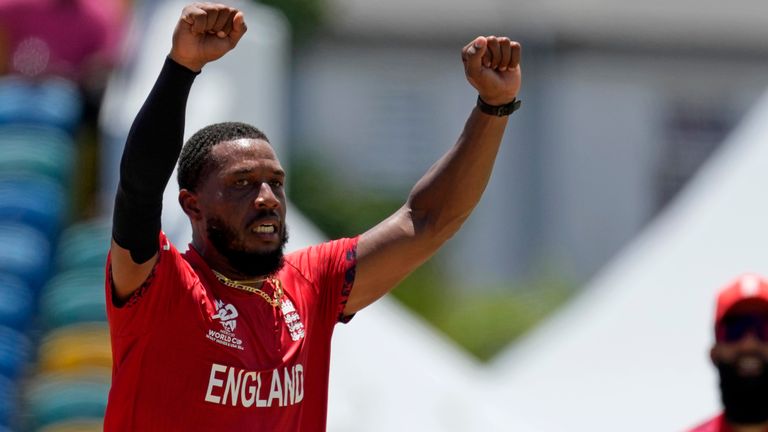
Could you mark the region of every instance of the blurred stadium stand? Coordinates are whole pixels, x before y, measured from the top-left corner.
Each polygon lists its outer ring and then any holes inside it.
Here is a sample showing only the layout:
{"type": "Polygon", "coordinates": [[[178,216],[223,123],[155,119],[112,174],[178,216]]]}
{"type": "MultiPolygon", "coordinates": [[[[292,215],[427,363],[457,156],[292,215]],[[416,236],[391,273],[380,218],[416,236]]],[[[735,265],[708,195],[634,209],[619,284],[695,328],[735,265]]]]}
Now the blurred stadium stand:
{"type": "MultiPolygon", "coordinates": [[[[75,84],[59,77],[34,81],[12,76],[0,79],[0,397],[0,426],[13,430],[42,427],[81,416],[94,417],[97,422],[103,413],[109,374],[104,372],[104,349],[109,350],[108,340],[92,328],[64,327],[94,318],[103,321],[104,311],[100,285],[96,285],[97,293],[87,291],[90,286],[75,274],[88,250],[77,244],[76,231],[66,235],[63,252],[56,254],[61,233],[71,219],[71,199],[68,193],[73,184],[78,147],[75,137],[80,125],[82,100],[75,84]],[[89,365],[92,360],[100,374],[97,381],[78,369],[89,365]],[[97,338],[103,350],[83,350],[97,338]],[[67,295],[54,306],[43,300],[67,295]],[[63,371],[71,374],[51,379],[49,375],[63,371]],[[91,306],[92,298],[101,298],[101,303],[91,306]],[[66,253],[67,259],[56,259],[66,253]],[[71,375],[76,368],[80,375],[71,375]],[[40,301],[45,307],[38,311],[40,301]],[[43,361],[38,368],[38,358],[43,361]]],[[[102,256],[106,243],[101,243],[102,256]]]]}

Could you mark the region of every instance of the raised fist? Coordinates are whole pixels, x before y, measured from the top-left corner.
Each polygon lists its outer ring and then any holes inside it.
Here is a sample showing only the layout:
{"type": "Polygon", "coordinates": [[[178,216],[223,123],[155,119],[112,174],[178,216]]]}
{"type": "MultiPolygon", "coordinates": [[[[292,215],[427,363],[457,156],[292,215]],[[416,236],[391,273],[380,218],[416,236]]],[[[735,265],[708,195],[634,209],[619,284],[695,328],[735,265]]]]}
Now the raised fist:
{"type": "Polygon", "coordinates": [[[482,100],[491,105],[503,105],[512,101],[517,95],[520,88],[521,80],[520,60],[521,54],[520,44],[505,37],[487,36],[479,36],[462,49],[462,60],[464,64],[466,78],[472,86],[476,88],[482,100]]]}
{"type": "Polygon", "coordinates": [[[199,71],[206,63],[216,60],[234,48],[247,30],[242,12],[226,5],[209,3],[193,3],[184,8],[173,35],[173,43],[170,56],[176,62],[194,71],[199,71]]]}

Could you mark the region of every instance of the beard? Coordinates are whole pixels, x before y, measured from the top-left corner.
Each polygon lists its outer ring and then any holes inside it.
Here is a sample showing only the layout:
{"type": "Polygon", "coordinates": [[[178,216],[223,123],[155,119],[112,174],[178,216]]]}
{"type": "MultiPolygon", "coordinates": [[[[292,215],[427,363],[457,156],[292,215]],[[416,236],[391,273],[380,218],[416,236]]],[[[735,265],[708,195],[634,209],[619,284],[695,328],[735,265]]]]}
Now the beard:
{"type": "Polygon", "coordinates": [[[250,251],[246,249],[236,230],[218,218],[211,218],[206,223],[207,234],[211,243],[220,254],[225,257],[233,269],[248,277],[270,276],[278,272],[284,266],[284,247],[288,240],[288,234],[286,226],[282,223],[282,230],[279,244],[273,251],[250,251]]]}
{"type": "Polygon", "coordinates": [[[736,362],[727,364],[721,363],[717,365],[720,378],[720,385],[725,417],[731,423],[747,425],[754,424],[760,424],[768,421],[768,363],[763,359],[763,366],[761,371],[758,375],[745,377],[738,372],[736,362]]]}

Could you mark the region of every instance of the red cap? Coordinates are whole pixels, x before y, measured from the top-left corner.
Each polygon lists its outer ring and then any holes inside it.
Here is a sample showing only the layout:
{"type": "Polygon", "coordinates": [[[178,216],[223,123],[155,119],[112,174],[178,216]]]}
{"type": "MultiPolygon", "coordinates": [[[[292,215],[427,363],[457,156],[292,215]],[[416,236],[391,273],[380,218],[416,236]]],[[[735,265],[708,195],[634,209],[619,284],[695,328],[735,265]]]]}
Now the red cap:
{"type": "Polygon", "coordinates": [[[740,276],[723,287],[718,294],[715,321],[715,326],[717,327],[725,315],[733,311],[736,304],[757,304],[764,305],[768,310],[768,280],[760,275],[748,273],[740,276]]]}

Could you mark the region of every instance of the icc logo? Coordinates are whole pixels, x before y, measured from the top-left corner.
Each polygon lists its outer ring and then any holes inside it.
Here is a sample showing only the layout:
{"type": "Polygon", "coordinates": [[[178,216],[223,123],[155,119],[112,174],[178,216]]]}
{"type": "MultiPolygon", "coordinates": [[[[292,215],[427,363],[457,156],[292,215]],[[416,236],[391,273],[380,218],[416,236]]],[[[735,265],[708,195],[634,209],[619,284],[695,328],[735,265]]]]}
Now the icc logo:
{"type": "Polygon", "coordinates": [[[215,304],[217,309],[217,313],[211,317],[214,319],[219,319],[225,331],[231,333],[235,331],[236,325],[236,318],[238,317],[238,313],[234,306],[230,304],[226,304],[219,300],[216,300],[215,304]]]}

